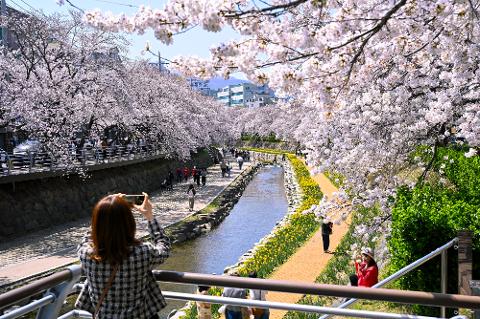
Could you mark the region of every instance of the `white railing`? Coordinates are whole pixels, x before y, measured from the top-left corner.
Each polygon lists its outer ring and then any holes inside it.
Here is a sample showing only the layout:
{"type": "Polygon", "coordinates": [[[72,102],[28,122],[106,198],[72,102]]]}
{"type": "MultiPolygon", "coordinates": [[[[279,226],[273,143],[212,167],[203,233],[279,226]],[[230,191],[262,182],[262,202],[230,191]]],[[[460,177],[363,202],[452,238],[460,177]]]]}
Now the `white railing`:
{"type": "MultiPolygon", "coordinates": [[[[405,291],[390,289],[342,286],[251,278],[247,278],[168,271],[154,271],[154,275],[157,281],[174,283],[257,289],[290,293],[297,293],[361,299],[378,300],[441,307],[453,307],[480,310],[480,297],[415,291],[405,291]]],[[[0,295],[0,310],[10,308],[6,313],[0,315],[0,319],[13,319],[34,311],[38,310],[37,319],[72,318],[91,318],[91,314],[85,311],[73,310],[59,317],[60,310],[67,296],[81,288],[83,284],[77,284],[81,275],[81,268],[78,264],[42,279],[0,295]],[[11,308],[21,301],[39,294],[43,294],[40,298],[17,308],[11,308]]],[[[431,317],[360,310],[343,309],[343,307],[328,307],[231,298],[165,291],[164,295],[166,299],[197,301],[220,304],[304,312],[331,315],[338,315],[365,318],[376,318],[399,319],[403,318],[434,319],[431,317]]],[[[457,243],[453,240],[377,284],[382,285],[401,276],[434,257],[444,252],[457,243]]],[[[456,316],[455,319],[467,317],[456,316]]]]}

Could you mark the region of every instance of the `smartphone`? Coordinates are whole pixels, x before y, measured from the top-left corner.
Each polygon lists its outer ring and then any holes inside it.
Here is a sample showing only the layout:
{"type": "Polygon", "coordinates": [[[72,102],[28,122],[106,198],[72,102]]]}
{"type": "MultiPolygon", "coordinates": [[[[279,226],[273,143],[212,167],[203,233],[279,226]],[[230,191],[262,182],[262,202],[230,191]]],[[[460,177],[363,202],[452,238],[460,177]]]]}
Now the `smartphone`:
{"type": "Polygon", "coordinates": [[[145,196],[142,194],[133,194],[131,195],[126,195],[125,194],[124,199],[127,200],[127,201],[137,205],[141,205],[143,203],[145,196]]]}

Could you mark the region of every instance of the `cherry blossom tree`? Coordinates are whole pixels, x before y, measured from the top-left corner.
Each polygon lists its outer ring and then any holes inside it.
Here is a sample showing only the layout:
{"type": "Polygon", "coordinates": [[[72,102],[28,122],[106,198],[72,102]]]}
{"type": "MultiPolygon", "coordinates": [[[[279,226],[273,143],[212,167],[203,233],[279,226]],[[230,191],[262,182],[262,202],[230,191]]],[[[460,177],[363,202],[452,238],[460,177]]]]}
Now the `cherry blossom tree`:
{"type": "Polygon", "coordinates": [[[8,125],[24,132],[31,138],[40,141],[43,148],[62,165],[73,169],[77,167],[70,146],[73,142],[80,148],[88,141],[98,141],[103,138],[106,130],[114,128],[126,136],[149,143],[168,157],[188,158],[197,148],[223,142],[229,136],[221,106],[212,99],[193,92],[185,81],[174,75],[162,74],[144,62],[126,62],[121,56],[127,44],[123,38],[113,33],[93,29],[83,23],[78,15],[73,14],[70,18],[57,15],[46,17],[37,16],[17,17],[3,21],[17,40],[20,49],[0,55],[0,112],[2,125],[8,125]]]}
{"type": "MultiPolygon", "coordinates": [[[[134,16],[114,15],[97,11],[87,12],[84,18],[88,23],[102,30],[143,33],[146,29],[153,29],[158,39],[167,44],[173,43],[175,34],[197,25],[214,33],[228,26],[243,36],[240,40],[221,44],[211,49],[211,58],[179,57],[175,59],[177,68],[186,75],[193,75],[207,78],[213,75],[227,76],[234,71],[242,71],[252,81],[268,85],[295,102],[288,108],[280,108],[276,111],[248,110],[239,119],[237,130],[260,132],[275,130],[277,135],[299,140],[309,149],[308,161],[321,170],[333,170],[345,175],[349,194],[354,196],[354,204],[359,200],[365,205],[380,204],[388,213],[388,200],[398,185],[409,182],[401,178],[401,173],[412,166],[410,155],[420,145],[431,147],[432,155],[452,137],[464,137],[471,149],[466,156],[474,156],[480,143],[479,0],[390,0],[386,1],[364,0],[335,1],[325,0],[277,0],[266,2],[239,0],[170,0],[161,10],[142,6],[134,16]]],[[[417,163],[424,170],[420,181],[432,166],[431,162],[417,163]]]]}

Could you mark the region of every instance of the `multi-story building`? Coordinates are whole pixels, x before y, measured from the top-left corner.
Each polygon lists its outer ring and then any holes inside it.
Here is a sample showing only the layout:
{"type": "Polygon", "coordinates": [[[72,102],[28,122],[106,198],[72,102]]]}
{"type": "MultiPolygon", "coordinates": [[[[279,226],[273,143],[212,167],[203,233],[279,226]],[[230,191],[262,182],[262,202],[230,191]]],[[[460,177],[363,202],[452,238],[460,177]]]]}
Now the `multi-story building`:
{"type": "Polygon", "coordinates": [[[231,94],[230,90],[230,86],[226,86],[218,91],[216,96],[217,100],[226,105],[230,106],[230,94],[231,94]]]}
{"type": "Polygon", "coordinates": [[[273,93],[267,86],[257,86],[251,83],[241,83],[243,84],[231,85],[227,86],[219,90],[217,94],[217,100],[229,106],[245,106],[249,107],[262,106],[274,102],[274,97],[273,93]]]}
{"type": "Polygon", "coordinates": [[[212,90],[209,86],[209,80],[203,80],[195,78],[188,78],[187,80],[190,86],[193,90],[199,91],[203,95],[216,97],[217,93],[217,91],[216,90],[212,90]]]}

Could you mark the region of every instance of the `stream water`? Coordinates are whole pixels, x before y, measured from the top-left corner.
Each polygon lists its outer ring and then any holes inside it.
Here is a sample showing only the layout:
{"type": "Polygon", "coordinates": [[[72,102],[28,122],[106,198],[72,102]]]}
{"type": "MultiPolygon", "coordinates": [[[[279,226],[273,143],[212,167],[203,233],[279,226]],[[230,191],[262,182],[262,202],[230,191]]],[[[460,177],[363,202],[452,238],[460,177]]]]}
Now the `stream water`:
{"type": "MultiPolygon", "coordinates": [[[[283,168],[275,166],[270,166],[261,169],[248,185],[240,199],[226,218],[219,226],[207,234],[196,239],[174,246],[170,256],[164,264],[160,265],[159,269],[192,272],[222,274],[225,267],[236,263],[241,255],[253,247],[255,243],[269,233],[278,221],[282,219],[287,212],[288,206],[284,188],[283,168]]],[[[193,292],[197,289],[193,286],[160,283],[161,290],[170,291],[193,292]]],[[[160,314],[161,318],[166,318],[172,309],[181,307],[186,303],[167,300],[168,305],[160,314]]]]}

